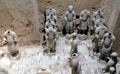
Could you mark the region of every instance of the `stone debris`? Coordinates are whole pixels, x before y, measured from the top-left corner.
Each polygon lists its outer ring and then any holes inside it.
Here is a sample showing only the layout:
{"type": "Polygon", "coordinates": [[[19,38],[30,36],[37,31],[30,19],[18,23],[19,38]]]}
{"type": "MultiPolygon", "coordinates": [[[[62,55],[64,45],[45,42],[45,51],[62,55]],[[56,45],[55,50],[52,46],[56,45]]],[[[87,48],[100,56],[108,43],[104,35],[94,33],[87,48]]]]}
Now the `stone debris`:
{"type": "MultiPolygon", "coordinates": [[[[6,56],[1,59],[0,60],[0,66],[4,68],[9,74],[37,74],[38,70],[45,66],[47,68],[51,70],[52,74],[71,74],[71,69],[69,65],[70,51],[70,44],[65,44],[65,39],[66,41],[65,37],[59,37],[57,41],[56,53],[54,54],[51,53],[47,54],[43,54],[43,50],[45,50],[40,46],[30,46],[22,47],[20,48],[21,56],[19,60],[11,60],[6,56]]],[[[80,42],[78,47],[79,63],[79,67],[81,67],[81,70],[80,70],[82,74],[101,74],[102,70],[102,69],[104,66],[104,64],[99,62],[97,58],[99,57],[94,56],[94,60],[90,55],[89,57],[89,52],[88,47],[89,47],[93,46],[91,44],[91,40],[84,40],[80,42]]],[[[8,53],[7,50],[6,50],[3,52],[8,53]]],[[[3,48],[5,49],[7,49],[8,48],[3,48]]],[[[4,50],[0,50],[2,51],[4,50]]]]}

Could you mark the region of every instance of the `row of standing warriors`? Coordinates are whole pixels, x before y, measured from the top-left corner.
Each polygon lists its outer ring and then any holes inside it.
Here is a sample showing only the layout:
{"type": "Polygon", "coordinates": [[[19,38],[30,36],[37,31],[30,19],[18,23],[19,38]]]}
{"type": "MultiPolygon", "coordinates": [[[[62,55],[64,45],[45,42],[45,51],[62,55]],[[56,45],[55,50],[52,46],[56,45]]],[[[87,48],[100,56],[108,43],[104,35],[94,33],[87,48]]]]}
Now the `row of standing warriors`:
{"type": "MultiPolygon", "coordinates": [[[[72,74],[77,74],[78,70],[78,51],[77,47],[83,36],[83,38],[88,35],[91,35],[92,41],[92,42],[96,44],[94,50],[96,53],[100,53],[99,58],[102,60],[106,61],[106,66],[103,70],[106,72],[110,72],[110,74],[115,74],[116,70],[116,65],[118,61],[117,58],[117,53],[112,51],[112,47],[115,41],[115,37],[112,32],[108,32],[108,28],[105,23],[103,13],[101,10],[98,10],[95,12],[94,13],[89,11],[90,10],[85,9],[80,13],[79,17],[78,17],[73,9],[73,7],[74,6],[70,5],[64,15],[65,23],[65,24],[62,31],[63,34],[66,38],[66,43],[69,43],[70,41],[71,47],[71,54],[70,52],[71,57],[70,59],[72,70],[72,74]],[[76,23],[76,19],[79,18],[80,23],[76,23]],[[76,29],[77,31],[77,32],[75,31],[76,29]]],[[[44,29],[43,31],[45,36],[43,37],[44,41],[43,44],[46,44],[46,48],[45,48],[44,52],[55,52],[56,50],[56,41],[58,38],[57,30],[58,28],[58,23],[57,19],[56,10],[52,8],[49,8],[45,13],[45,24],[44,29]]],[[[19,48],[17,46],[17,36],[15,32],[14,31],[7,29],[2,36],[3,40],[3,43],[7,45],[8,46],[9,56],[14,57],[14,56],[19,57],[19,48]]],[[[92,8],[92,10],[95,10],[95,8],[92,8]]]]}
{"type": "MultiPolygon", "coordinates": [[[[110,72],[110,74],[115,74],[116,70],[116,65],[118,61],[117,58],[117,53],[111,49],[115,41],[115,37],[112,32],[110,32],[109,33],[108,28],[105,22],[103,11],[99,9],[96,12],[94,7],[93,6],[92,11],[85,9],[82,11],[81,12],[79,16],[77,15],[76,14],[74,10],[72,5],[70,5],[64,15],[65,25],[63,26],[62,33],[66,38],[69,42],[70,40],[71,48],[71,52],[70,54],[72,58],[71,59],[71,63],[73,68],[73,73],[71,74],[76,74],[78,73],[74,73],[74,71],[76,72],[78,64],[76,63],[79,61],[75,59],[78,59],[78,51],[77,47],[82,36],[84,37],[88,36],[87,35],[91,37],[92,41],[95,45],[94,49],[93,47],[93,52],[97,53],[99,54],[99,58],[107,63],[105,68],[102,70],[105,72],[110,72]],[[76,23],[76,20],[79,20],[79,23],[76,23]]],[[[50,8],[46,10],[45,15],[45,27],[44,34],[45,32],[44,40],[43,44],[46,44],[47,48],[46,48],[45,52],[55,52],[56,50],[56,40],[58,37],[57,31],[58,27],[58,24],[56,10],[50,7],[50,8]]]]}

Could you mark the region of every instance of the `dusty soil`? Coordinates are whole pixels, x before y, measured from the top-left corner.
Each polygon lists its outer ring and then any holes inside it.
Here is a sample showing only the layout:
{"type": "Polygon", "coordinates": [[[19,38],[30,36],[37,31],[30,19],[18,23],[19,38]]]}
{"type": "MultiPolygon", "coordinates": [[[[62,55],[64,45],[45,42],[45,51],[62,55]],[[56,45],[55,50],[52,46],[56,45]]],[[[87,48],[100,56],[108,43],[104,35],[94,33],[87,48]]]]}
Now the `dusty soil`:
{"type": "Polygon", "coordinates": [[[38,2],[39,11],[42,13],[45,12],[43,11],[47,9],[45,8],[51,7],[55,8],[57,11],[58,16],[64,14],[64,13],[67,9],[69,5],[73,5],[74,9],[77,14],[79,14],[81,10],[85,9],[89,9],[94,6],[94,7],[98,7],[100,0],[37,0],[38,2]]]}
{"type": "Polygon", "coordinates": [[[33,11],[33,5],[31,1],[32,0],[19,0],[21,1],[17,0],[10,0],[12,1],[6,0],[0,0],[0,35],[2,35],[6,28],[7,29],[11,29],[17,33],[18,37],[18,43],[21,45],[28,45],[33,44],[32,32],[33,18],[33,14],[34,16],[33,11]]]}
{"type": "MultiPolygon", "coordinates": [[[[33,29],[33,16],[34,16],[32,3],[31,0],[23,0],[19,1],[15,0],[10,1],[4,0],[6,1],[2,0],[0,2],[1,5],[0,10],[0,35],[2,35],[2,34],[5,30],[6,29],[11,29],[17,33],[18,37],[18,41],[20,45],[29,45],[39,43],[39,39],[35,37],[34,38],[33,29]]],[[[40,20],[39,18],[40,22],[40,27],[43,27],[44,14],[43,16],[45,10],[50,6],[56,9],[57,10],[58,18],[63,21],[63,17],[62,17],[65,12],[67,9],[68,5],[72,5],[74,6],[74,10],[75,10],[77,14],[79,14],[81,10],[85,9],[85,8],[89,9],[94,6],[95,7],[99,5],[99,0],[37,0],[39,12],[40,20]]],[[[59,23],[62,24],[64,23],[59,23]]],[[[61,22],[60,20],[59,22],[61,22]]]]}

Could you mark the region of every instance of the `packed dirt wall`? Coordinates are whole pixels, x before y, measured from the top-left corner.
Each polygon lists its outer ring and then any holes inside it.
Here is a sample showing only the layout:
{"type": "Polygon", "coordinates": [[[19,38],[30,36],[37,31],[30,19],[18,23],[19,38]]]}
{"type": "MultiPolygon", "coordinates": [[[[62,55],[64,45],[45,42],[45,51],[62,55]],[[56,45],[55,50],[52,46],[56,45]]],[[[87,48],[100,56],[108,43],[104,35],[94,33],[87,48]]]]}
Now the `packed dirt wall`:
{"type": "Polygon", "coordinates": [[[76,12],[78,15],[80,12],[80,11],[86,8],[86,9],[90,9],[92,7],[98,7],[99,3],[99,0],[0,0],[0,35],[2,35],[6,28],[7,29],[11,29],[17,33],[18,37],[18,41],[20,45],[24,45],[39,44],[40,40],[40,36],[39,29],[43,28],[44,16],[44,12],[47,8],[51,6],[52,7],[56,9],[57,11],[58,19],[60,19],[59,23],[62,24],[64,23],[60,23],[62,22],[61,21],[63,22],[64,18],[63,20],[63,15],[67,9],[68,5],[73,5],[76,12]]]}

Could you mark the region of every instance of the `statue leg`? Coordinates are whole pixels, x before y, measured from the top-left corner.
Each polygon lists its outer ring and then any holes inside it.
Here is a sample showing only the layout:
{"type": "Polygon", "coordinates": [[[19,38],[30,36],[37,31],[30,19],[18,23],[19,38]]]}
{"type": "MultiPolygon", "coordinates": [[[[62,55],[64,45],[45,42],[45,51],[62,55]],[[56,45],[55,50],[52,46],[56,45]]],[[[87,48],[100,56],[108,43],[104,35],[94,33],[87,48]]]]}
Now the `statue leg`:
{"type": "Polygon", "coordinates": [[[51,52],[56,52],[56,48],[55,50],[56,46],[56,41],[53,41],[52,45],[51,52]]]}

